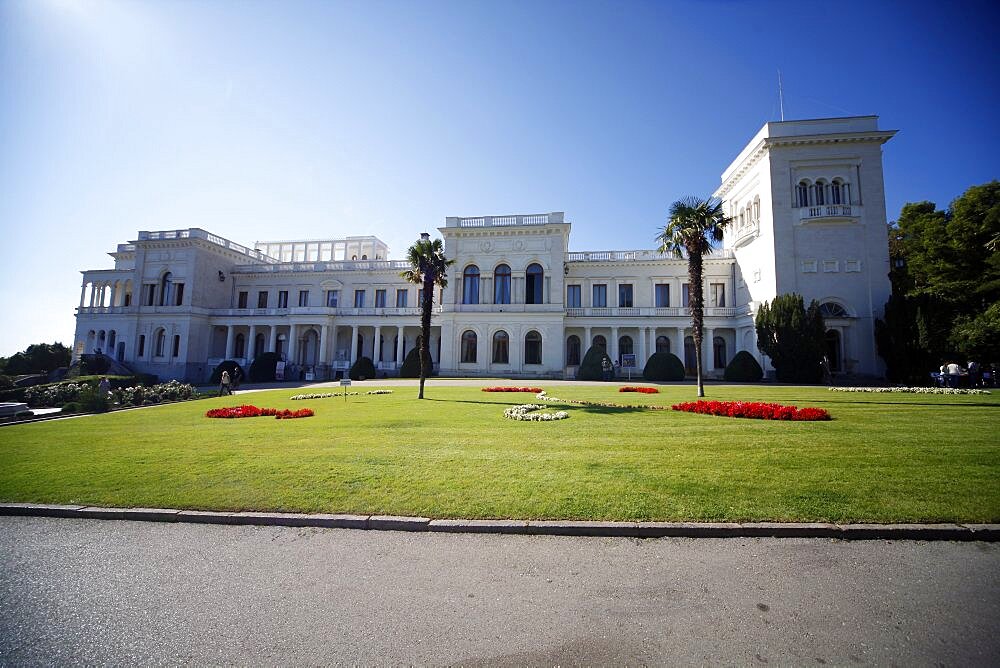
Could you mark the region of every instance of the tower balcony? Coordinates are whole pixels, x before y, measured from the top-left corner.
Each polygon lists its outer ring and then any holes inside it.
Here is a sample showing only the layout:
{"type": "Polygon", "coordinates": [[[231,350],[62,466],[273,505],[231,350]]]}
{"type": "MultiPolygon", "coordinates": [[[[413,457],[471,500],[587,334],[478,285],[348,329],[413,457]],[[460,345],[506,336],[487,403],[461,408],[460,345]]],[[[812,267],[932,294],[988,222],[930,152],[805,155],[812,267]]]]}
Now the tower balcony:
{"type": "Polygon", "coordinates": [[[858,222],[862,214],[862,207],[859,205],[829,204],[831,205],[823,205],[804,207],[798,209],[799,223],[824,222],[858,222]]]}

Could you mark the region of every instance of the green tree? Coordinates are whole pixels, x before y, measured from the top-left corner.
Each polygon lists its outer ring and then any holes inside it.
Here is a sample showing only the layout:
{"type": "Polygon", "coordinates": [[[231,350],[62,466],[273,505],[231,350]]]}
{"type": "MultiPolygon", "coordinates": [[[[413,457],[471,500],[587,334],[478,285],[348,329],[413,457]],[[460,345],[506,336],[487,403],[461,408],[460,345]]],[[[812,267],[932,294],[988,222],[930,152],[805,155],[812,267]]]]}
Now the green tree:
{"type": "Polygon", "coordinates": [[[443,288],[447,286],[447,269],[455,262],[445,258],[441,239],[430,240],[428,233],[422,233],[421,238],[407,250],[407,259],[411,268],[399,274],[407,281],[422,286],[421,316],[420,359],[421,360],[418,398],[423,400],[425,380],[431,374],[429,344],[433,299],[436,286],[443,288]]]}
{"type": "Polygon", "coordinates": [[[724,229],[732,220],[724,214],[722,201],[712,197],[706,200],[690,197],[671,204],[668,223],[656,237],[660,253],[671,253],[679,258],[687,254],[690,292],[689,302],[692,319],[693,336],[696,352],[697,397],[705,397],[702,374],[703,296],[703,256],[711,251],[713,242],[722,241],[724,229]]]}
{"type": "Polygon", "coordinates": [[[71,349],[57,342],[52,344],[42,343],[29,345],[25,350],[17,353],[6,359],[1,370],[8,375],[21,375],[41,373],[46,373],[61,367],[69,366],[71,359],[71,349]]]}
{"type": "Polygon", "coordinates": [[[769,357],[775,369],[777,379],[782,382],[797,383],[816,383],[821,381],[823,376],[824,336],[825,328],[818,304],[813,300],[807,308],[801,295],[792,293],[777,296],[771,303],[764,302],[758,311],[755,320],[758,349],[769,357]]]}

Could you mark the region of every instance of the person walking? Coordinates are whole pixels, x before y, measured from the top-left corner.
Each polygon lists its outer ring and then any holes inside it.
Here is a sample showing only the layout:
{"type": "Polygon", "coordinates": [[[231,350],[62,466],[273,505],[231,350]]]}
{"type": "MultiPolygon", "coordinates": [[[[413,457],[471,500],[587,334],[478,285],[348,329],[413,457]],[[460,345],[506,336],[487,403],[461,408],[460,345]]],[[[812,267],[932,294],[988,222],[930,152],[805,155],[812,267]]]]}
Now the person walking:
{"type": "Polygon", "coordinates": [[[221,375],[220,387],[219,396],[228,395],[232,395],[231,386],[231,380],[230,376],[228,372],[224,370],[221,375]]]}

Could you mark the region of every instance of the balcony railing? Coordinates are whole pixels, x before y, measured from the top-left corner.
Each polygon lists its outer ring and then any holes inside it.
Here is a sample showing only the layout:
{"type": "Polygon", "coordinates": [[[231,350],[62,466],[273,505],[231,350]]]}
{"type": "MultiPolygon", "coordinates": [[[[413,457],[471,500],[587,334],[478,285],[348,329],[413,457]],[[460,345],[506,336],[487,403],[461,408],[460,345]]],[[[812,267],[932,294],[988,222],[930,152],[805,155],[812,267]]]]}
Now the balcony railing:
{"type": "Polygon", "coordinates": [[[496,216],[462,217],[446,217],[446,227],[481,228],[504,226],[527,226],[564,223],[564,212],[552,212],[543,214],[512,215],[496,216]]]}
{"type": "MultiPolygon", "coordinates": [[[[575,308],[566,308],[566,317],[602,317],[607,318],[630,317],[690,317],[690,308],[684,307],[579,307],[575,308]]],[[[734,317],[746,311],[746,307],[704,307],[704,313],[705,317],[734,317]]]]}
{"type": "Polygon", "coordinates": [[[835,205],[825,205],[805,207],[799,208],[799,221],[834,220],[857,219],[861,214],[861,207],[857,205],[846,205],[839,204],[835,205]]]}
{"type": "Polygon", "coordinates": [[[233,267],[232,273],[270,273],[303,272],[350,271],[390,271],[398,273],[410,268],[409,261],[379,260],[363,261],[294,262],[263,265],[254,264],[248,265],[238,265],[233,267]]]}
{"type": "MultiPolygon", "coordinates": [[[[566,262],[625,262],[671,260],[686,260],[686,256],[679,258],[671,253],[661,253],[651,250],[634,250],[612,251],[602,251],[569,252],[566,256],[566,262]]],[[[706,259],[732,259],[734,255],[731,249],[714,249],[703,257],[706,259]]]]}
{"type": "Polygon", "coordinates": [[[138,241],[153,240],[170,240],[194,238],[203,240],[250,257],[265,264],[276,264],[278,260],[259,252],[218,236],[199,228],[187,228],[189,229],[150,231],[139,231],[138,241]]]}
{"type": "MultiPolygon", "coordinates": [[[[276,308],[251,308],[241,309],[237,308],[211,309],[211,315],[215,317],[234,317],[238,318],[267,316],[269,317],[306,316],[331,317],[338,316],[344,317],[353,316],[420,316],[422,310],[418,307],[339,307],[312,306],[308,307],[276,308]]],[[[433,313],[441,313],[444,309],[439,305],[433,307],[433,313]]]]}

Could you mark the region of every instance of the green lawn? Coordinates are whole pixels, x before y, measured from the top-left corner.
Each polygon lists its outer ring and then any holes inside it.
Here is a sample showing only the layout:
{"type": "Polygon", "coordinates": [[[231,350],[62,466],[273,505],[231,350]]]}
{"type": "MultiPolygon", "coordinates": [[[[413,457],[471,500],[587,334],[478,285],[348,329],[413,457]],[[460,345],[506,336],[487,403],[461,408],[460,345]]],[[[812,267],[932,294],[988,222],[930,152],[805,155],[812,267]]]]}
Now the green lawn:
{"type": "MultiPolygon", "coordinates": [[[[988,396],[961,396],[831,393],[822,388],[754,386],[708,386],[709,399],[774,401],[827,408],[833,422],[795,423],[720,418],[676,412],[552,405],[570,412],[570,419],[543,424],[504,420],[503,407],[535,400],[531,394],[489,394],[474,388],[436,386],[432,379],[427,386],[428,401],[417,401],[415,387],[395,388],[391,395],[291,401],[289,397],[303,390],[279,390],[72,419],[0,428],[0,501],[233,510],[270,510],[415,515],[435,517],[739,521],[945,521],[1000,522],[1000,391],[988,396]],[[263,418],[223,420],[202,417],[206,409],[244,402],[259,406],[315,409],[316,417],[294,420],[263,418]]],[[[644,405],[694,400],[693,386],[667,386],[657,395],[619,394],[616,386],[559,386],[533,382],[559,397],[644,405]]]]}

